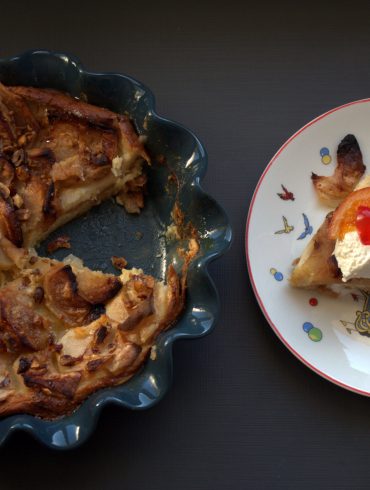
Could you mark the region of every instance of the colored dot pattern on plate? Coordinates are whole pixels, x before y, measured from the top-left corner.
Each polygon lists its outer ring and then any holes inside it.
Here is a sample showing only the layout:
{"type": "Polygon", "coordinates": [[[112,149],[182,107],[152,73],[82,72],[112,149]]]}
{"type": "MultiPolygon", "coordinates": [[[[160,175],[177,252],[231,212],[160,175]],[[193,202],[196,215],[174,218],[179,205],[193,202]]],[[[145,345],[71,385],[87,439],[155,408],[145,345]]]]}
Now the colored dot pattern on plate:
{"type": "Polygon", "coordinates": [[[311,322],[305,322],[302,327],[304,331],[308,334],[308,336],[312,341],[317,342],[321,341],[321,340],[323,336],[322,332],[319,328],[315,327],[314,326],[311,322]]]}
{"type": "Polygon", "coordinates": [[[271,267],[270,272],[276,280],[277,281],[282,281],[284,277],[282,273],[278,271],[274,268],[272,268],[271,267]]]}
{"type": "Polygon", "coordinates": [[[320,154],[322,163],[326,165],[330,164],[332,160],[330,154],[329,149],[325,147],[324,147],[320,149],[320,154]]]}

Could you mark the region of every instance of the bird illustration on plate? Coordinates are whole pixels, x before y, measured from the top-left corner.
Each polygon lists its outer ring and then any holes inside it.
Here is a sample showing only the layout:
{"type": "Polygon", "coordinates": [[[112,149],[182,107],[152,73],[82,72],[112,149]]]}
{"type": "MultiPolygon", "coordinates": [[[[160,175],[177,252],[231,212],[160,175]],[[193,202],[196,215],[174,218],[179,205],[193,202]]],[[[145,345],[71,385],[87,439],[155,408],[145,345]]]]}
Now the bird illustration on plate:
{"type": "Polygon", "coordinates": [[[288,201],[286,200],[290,200],[294,201],[295,199],[294,195],[292,192],[288,191],[286,187],[285,186],[281,184],[283,191],[282,193],[277,193],[278,196],[283,200],[288,201]]]}
{"type": "Polygon", "coordinates": [[[311,235],[313,231],[313,227],[310,224],[307,216],[303,213],[302,214],[305,228],[304,230],[299,236],[297,239],[297,240],[301,240],[305,238],[307,237],[305,236],[311,235]]]}
{"type": "Polygon", "coordinates": [[[279,230],[274,233],[277,234],[282,234],[286,233],[287,234],[294,230],[294,226],[288,224],[288,221],[286,217],[284,216],[282,216],[284,227],[284,228],[279,230]]]}

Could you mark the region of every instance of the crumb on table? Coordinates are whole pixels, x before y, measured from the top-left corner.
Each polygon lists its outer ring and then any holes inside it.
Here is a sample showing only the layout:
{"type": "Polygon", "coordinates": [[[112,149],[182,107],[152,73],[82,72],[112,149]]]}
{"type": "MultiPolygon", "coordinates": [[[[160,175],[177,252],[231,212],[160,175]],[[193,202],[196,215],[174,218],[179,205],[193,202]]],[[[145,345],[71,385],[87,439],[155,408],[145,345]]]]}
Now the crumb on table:
{"type": "Polygon", "coordinates": [[[70,249],[71,247],[70,241],[70,237],[67,235],[61,235],[50,242],[47,246],[47,251],[48,253],[52,253],[57,250],[61,248],[70,249]]]}

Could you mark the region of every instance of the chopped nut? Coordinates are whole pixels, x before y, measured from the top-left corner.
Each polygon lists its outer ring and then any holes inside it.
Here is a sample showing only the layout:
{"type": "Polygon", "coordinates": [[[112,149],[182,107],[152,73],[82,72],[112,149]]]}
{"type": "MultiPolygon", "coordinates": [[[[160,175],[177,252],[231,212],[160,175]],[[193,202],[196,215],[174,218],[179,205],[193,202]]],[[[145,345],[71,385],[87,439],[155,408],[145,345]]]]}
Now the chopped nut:
{"type": "Polygon", "coordinates": [[[27,287],[31,284],[31,280],[29,276],[26,276],[22,277],[22,285],[23,287],[27,287]]]}
{"type": "Polygon", "coordinates": [[[52,391],[50,389],[46,388],[42,388],[41,390],[44,394],[48,396],[52,395],[52,391]]]}
{"type": "Polygon", "coordinates": [[[84,266],[83,261],[79,258],[73,255],[74,254],[69,254],[63,259],[63,263],[77,268],[80,269],[84,266]]]}
{"type": "Polygon", "coordinates": [[[23,240],[22,228],[19,222],[18,217],[11,201],[11,199],[5,199],[0,192],[0,213],[2,224],[2,230],[5,237],[18,247],[22,246],[23,240]]]}
{"type": "Polygon", "coordinates": [[[154,361],[156,360],[157,356],[157,349],[156,345],[153,345],[150,352],[150,359],[154,361]]]}
{"type": "Polygon", "coordinates": [[[19,194],[15,194],[12,199],[14,204],[17,208],[21,208],[23,205],[23,199],[19,194]]]}
{"type": "Polygon", "coordinates": [[[86,366],[88,371],[91,372],[96,371],[100,365],[104,363],[105,359],[95,359],[90,361],[89,361],[86,366]]]}
{"type": "Polygon", "coordinates": [[[44,363],[40,362],[37,358],[33,358],[31,363],[31,367],[33,370],[46,371],[47,367],[48,366],[44,363]]]}
{"type": "Polygon", "coordinates": [[[81,361],[82,357],[82,356],[77,357],[73,357],[73,356],[66,354],[64,354],[60,356],[60,364],[63,366],[72,366],[77,363],[81,361]]]}
{"type": "Polygon", "coordinates": [[[3,198],[6,199],[10,196],[10,191],[8,187],[2,183],[0,181],[0,193],[3,198]]]}
{"type": "Polygon", "coordinates": [[[24,146],[27,142],[26,134],[25,136],[24,134],[18,138],[18,143],[20,146],[24,146]]]}
{"type": "Polygon", "coordinates": [[[22,149],[17,149],[13,154],[12,158],[12,162],[15,167],[18,167],[24,163],[26,163],[26,154],[24,150],[22,149]]]}
{"type": "Polygon", "coordinates": [[[48,253],[52,253],[57,250],[61,248],[71,249],[70,238],[68,235],[61,235],[49,243],[47,247],[47,251],[48,253]]]}
{"type": "Polygon", "coordinates": [[[127,263],[128,263],[124,257],[122,257],[112,256],[111,259],[112,264],[116,269],[120,270],[124,269],[127,265],[127,263]]]}
{"type": "Polygon", "coordinates": [[[49,394],[54,394],[61,395],[72,401],[82,376],[81,372],[59,373],[36,373],[32,372],[23,374],[24,383],[27,387],[39,389],[49,394]]]}

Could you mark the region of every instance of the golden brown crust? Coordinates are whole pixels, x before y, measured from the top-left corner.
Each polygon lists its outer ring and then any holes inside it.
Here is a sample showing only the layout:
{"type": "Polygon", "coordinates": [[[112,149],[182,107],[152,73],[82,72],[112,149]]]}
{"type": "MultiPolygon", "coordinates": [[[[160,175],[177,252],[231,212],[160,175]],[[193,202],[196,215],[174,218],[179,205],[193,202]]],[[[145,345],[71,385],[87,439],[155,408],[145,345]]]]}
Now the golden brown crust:
{"type": "Polygon", "coordinates": [[[0,290],[0,343],[2,350],[11,353],[26,351],[30,350],[35,351],[45,348],[48,344],[49,339],[50,327],[47,321],[35,312],[30,301],[25,301],[23,297],[15,297],[11,290],[5,287],[0,290]]]}
{"type": "Polygon", "coordinates": [[[341,274],[333,255],[335,244],[335,240],[329,239],[329,229],[333,213],[329,213],[326,217],[324,222],[310,242],[294,268],[290,278],[291,285],[295,287],[312,288],[323,286],[327,286],[341,282],[341,274]]]}
{"type": "MultiPolygon", "coordinates": [[[[124,271],[119,279],[121,287],[114,297],[106,302],[106,313],[102,312],[98,318],[79,327],[74,324],[69,326],[62,321],[54,332],[54,337],[36,350],[23,347],[11,354],[4,366],[5,355],[0,353],[0,376],[8,376],[6,386],[0,386],[0,414],[16,413],[20,411],[44,417],[51,418],[68,413],[80,403],[87,395],[100,388],[122,383],[131,377],[145,360],[157,336],[174,321],[184,305],[184,297],[179,278],[171,266],[167,275],[167,285],[158,282],[138,270],[124,271]],[[121,305],[119,312],[123,318],[116,318],[115,309],[107,307],[115,302],[121,305]]],[[[49,273],[55,274],[66,273],[66,269],[56,262],[45,259],[40,259],[35,265],[33,281],[25,293],[21,280],[17,280],[7,286],[9,291],[26,298],[35,296],[36,284],[45,283],[45,278],[49,273]]],[[[48,300],[46,293],[37,301],[38,317],[54,325],[58,320],[48,300]]],[[[92,278],[95,273],[81,268],[81,274],[90,274],[92,278]]],[[[58,295],[64,298],[65,291],[58,290],[58,295]]],[[[77,269],[73,279],[80,273],[77,269]]],[[[67,268],[67,276],[71,272],[67,268]]]]}
{"type": "Polygon", "coordinates": [[[134,212],[142,208],[145,179],[138,178],[143,174],[143,162],[149,162],[149,158],[128,117],[81,101],[59,91],[29,87],[6,87],[0,84],[0,175],[2,184],[1,195],[6,194],[5,198],[0,202],[1,228],[5,236],[17,246],[33,246],[51,231],[78,214],[79,209],[86,210],[108,197],[118,194],[122,195],[121,203],[134,212]],[[136,204],[135,210],[131,204],[133,197],[136,204]]]}
{"type": "Polygon", "coordinates": [[[337,165],[333,175],[329,177],[316,175],[312,172],[312,181],[319,198],[327,205],[333,208],[337,206],[355,187],[363,175],[366,168],[363,162],[362,154],[356,138],[349,133],[341,142],[338,147],[337,154],[337,165]]]}
{"type": "Polygon", "coordinates": [[[119,115],[107,109],[89,104],[52,89],[40,89],[32,87],[14,86],[8,88],[12,93],[18,95],[27,100],[47,107],[52,111],[52,115],[60,119],[71,117],[87,122],[100,128],[118,129],[122,137],[123,143],[129,147],[137,150],[144,160],[149,161],[149,157],[143,145],[139,139],[129,119],[126,115],[119,115]]]}
{"type": "Polygon", "coordinates": [[[23,243],[23,235],[20,221],[17,215],[12,199],[8,195],[7,198],[0,195],[0,228],[4,236],[13,243],[16,247],[21,247],[23,243]]]}
{"type": "Polygon", "coordinates": [[[117,115],[107,109],[89,104],[56,90],[50,89],[41,89],[32,87],[18,86],[12,86],[8,88],[11,93],[21,97],[21,98],[31,102],[36,103],[40,106],[46,106],[52,111],[54,116],[63,117],[69,116],[79,119],[86,120],[92,124],[94,124],[108,127],[112,127],[117,115]]]}

